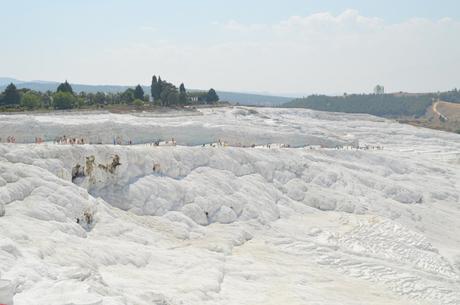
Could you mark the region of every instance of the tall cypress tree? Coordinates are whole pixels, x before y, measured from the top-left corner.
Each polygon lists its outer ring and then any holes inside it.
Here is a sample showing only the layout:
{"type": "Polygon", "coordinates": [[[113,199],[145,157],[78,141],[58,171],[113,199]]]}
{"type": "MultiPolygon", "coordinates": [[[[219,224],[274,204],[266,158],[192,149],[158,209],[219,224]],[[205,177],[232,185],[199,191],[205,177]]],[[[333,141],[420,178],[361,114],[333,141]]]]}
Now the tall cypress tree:
{"type": "Polygon", "coordinates": [[[159,98],[158,89],[158,81],[156,76],[155,75],[152,77],[151,90],[151,95],[154,100],[157,100],[159,98]]]}
{"type": "Polygon", "coordinates": [[[73,90],[71,86],[67,81],[67,79],[65,82],[60,84],[57,89],[57,92],[67,92],[73,94],[73,90]]]}
{"type": "Polygon", "coordinates": [[[209,104],[213,104],[219,101],[219,97],[216,92],[212,87],[208,92],[206,98],[207,103],[209,104]]]}
{"type": "Polygon", "coordinates": [[[179,92],[182,93],[186,93],[186,91],[185,87],[183,83],[182,82],[179,88],[179,92]]]}
{"type": "Polygon", "coordinates": [[[159,98],[161,97],[161,95],[163,88],[163,82],[160,76],[159,75],[158,82],[158,87],[157,91],[158,89],[157,93],[159,98]]]}
{"type": "Polygon", "coordinates": [[[182,83],[179,88],[179,103],[183,105],[185,105],[187,102],[187,95],[185,87],[183,83],[182,83]]]}
{"type": "Polygon", "coordinates": [[[137,99],[143,100],[144,98],[144,92],[141,86],[140,85],[139,83],[135,88],[134,91],[134,98],[137,99]]]}

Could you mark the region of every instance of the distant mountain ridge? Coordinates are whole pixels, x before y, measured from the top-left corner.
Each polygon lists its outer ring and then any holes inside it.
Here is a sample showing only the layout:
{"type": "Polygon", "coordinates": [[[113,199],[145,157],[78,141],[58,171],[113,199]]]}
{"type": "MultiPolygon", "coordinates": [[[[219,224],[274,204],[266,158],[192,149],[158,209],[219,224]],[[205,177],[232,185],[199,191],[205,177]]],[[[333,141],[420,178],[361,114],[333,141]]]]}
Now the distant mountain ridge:
{"type": "Polygon", "coordinates": [[[6,86],[11,83],[18,84],[22,82],[18,80],[13,78],[5,77],[0,77],[0,87],[6,86]]]}
{"type": "MultiPolygon", "coordinates": [[[[245,93],[222,91],[217,90],[217,94],[219,95],[221,101],[226,101],[235,104],[261,106],[279,106],[294,99],[290,97],[277,96],[258,94],[245,93]]],[[[47,92],[48,91],[55,91],[60,83],[52,81],[42,81],[38,80],[30,81],[23,81],[12,78],[4,77],[0,77],[0,91],[3,91],[8,84],[13,83],[20,89],[25,88],[37,91],[47,92]]],[[[118,85],[95,85],[75,84],[71,83],[72,87],[75,92],[80,92],[82,91],[90,93],[102,92],[111,93],[122,92],[129,88],[134,88],[134,86],[118,85]]],[[[147,95],[150,91],[150,86],[142,86],[147,95]]],[[[190,91],[202,91],[200,90],[190,89],[190,91]]]]}

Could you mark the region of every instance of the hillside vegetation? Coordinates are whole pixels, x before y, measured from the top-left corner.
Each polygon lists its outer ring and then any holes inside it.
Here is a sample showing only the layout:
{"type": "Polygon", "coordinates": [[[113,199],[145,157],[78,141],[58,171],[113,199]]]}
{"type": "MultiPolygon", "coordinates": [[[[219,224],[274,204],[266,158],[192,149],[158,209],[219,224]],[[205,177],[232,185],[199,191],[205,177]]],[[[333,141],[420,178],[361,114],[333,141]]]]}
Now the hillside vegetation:
{"type": "Polygon", "coordinates": [[[425,115],[421,117],[417,118],[404,118],[398,121],[402,123],[406,123],[417,126],[425,127],[452,132],[460,133],[460,103],[454,103],[441,101],[437,101],[432,107],[429,107],[425,115]]]}
{"type": "Polygon", "coordinates": [[[441,93],[439,96],[440,100],[451,103],[460,103],[460,91],[457,89],[453,89],[453,90],[446,92],[441,93]]]}
{"type": "Polygon", "coordinates": [[[433,95],[429,94],[419,95],[405,95],[383,94],[379,95],[373,94],[363,95],[325,96],[327,95],[312,95],[306,98],[297,99],[291,102],[284,104],[285,107],[296,108],[307,108],[315,110],[336,112],[355,113],[364,113],[379,116],[393,117],[396,116],[414,116],[418,117],[424,115],[427,109],[432,103],[433,95]]]}

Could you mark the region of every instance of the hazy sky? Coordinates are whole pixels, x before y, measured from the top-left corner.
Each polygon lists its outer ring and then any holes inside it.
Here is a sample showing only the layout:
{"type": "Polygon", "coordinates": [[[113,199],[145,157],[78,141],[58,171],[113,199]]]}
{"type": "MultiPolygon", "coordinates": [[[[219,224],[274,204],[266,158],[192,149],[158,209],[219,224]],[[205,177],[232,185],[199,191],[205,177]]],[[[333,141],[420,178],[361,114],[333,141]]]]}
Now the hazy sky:
{"type": "Polygon", "coordinates": [[[215,88],[223,90],[300,94],[319,93],[368,92],[378,83],[384,85],[388,91],[434,91],[460,87],[460,0],[357,0],[353,1],[325,0],[159,0],[0,0],[0,75],[26,80],[68,80],[75,83],[100,84],[149,84],[152,74],[159,74],[164,78],[175,83],[184,82],[188,88],[215,88]]]}

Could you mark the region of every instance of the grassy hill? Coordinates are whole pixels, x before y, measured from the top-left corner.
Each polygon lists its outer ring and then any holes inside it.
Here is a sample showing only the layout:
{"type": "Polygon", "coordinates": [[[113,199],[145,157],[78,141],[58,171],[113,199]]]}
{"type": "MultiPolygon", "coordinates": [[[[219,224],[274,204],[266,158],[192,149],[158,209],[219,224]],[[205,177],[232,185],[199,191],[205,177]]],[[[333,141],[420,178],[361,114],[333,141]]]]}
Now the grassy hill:
{"type": "Polygon", "coordinates": [[[453,103],[441,101],[437,102],[428,108],[425,115],[421,117],[417,118],[402,118],[398,120],[402,123],[407,123],[412,125],[453,132],[460,133],[460,103],[453,103]]]}

